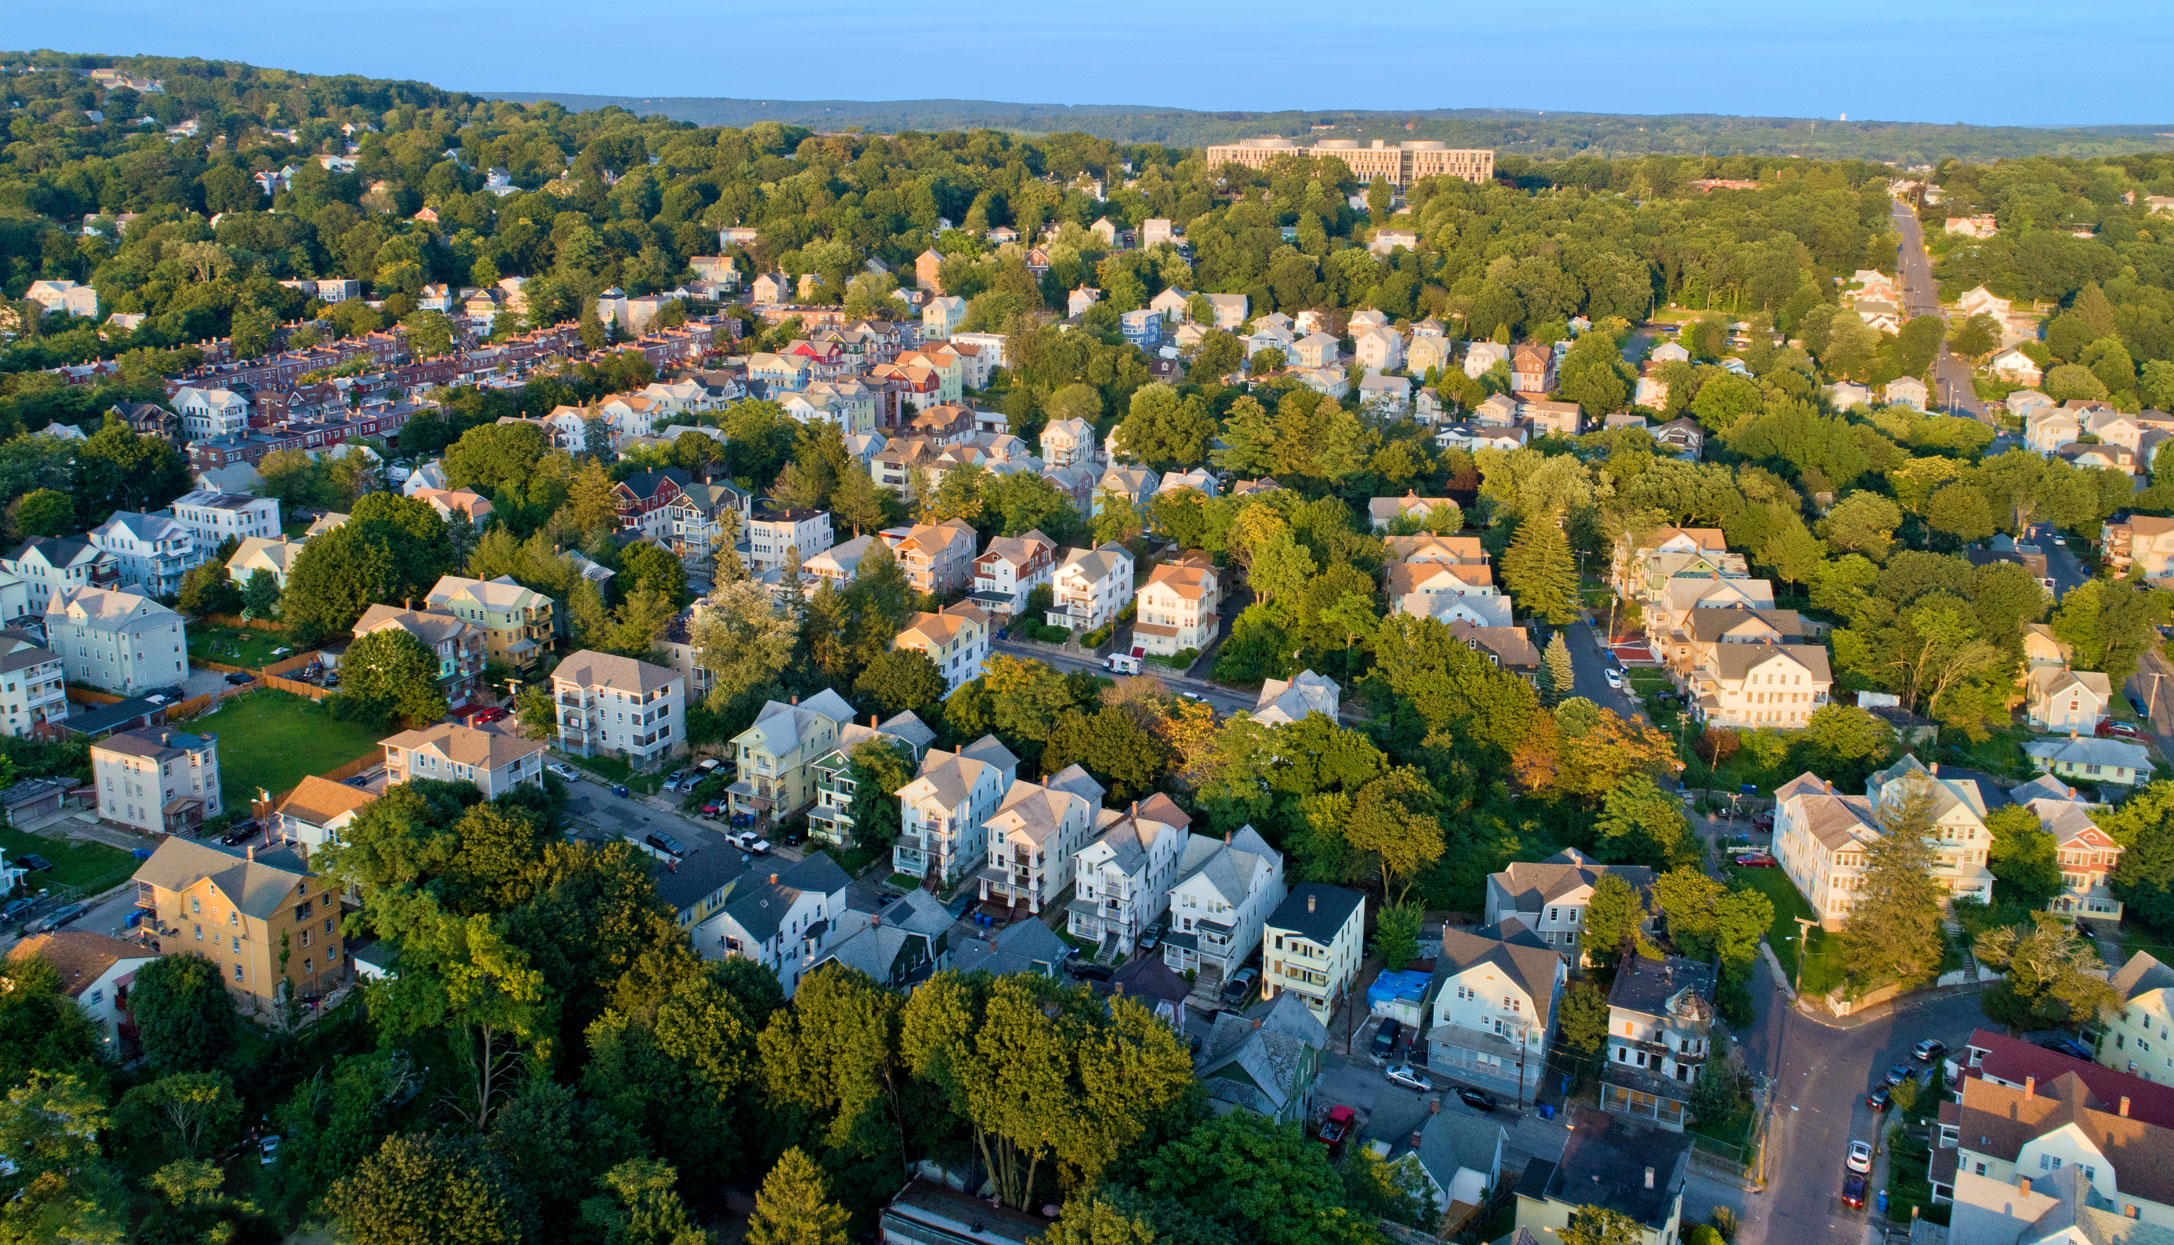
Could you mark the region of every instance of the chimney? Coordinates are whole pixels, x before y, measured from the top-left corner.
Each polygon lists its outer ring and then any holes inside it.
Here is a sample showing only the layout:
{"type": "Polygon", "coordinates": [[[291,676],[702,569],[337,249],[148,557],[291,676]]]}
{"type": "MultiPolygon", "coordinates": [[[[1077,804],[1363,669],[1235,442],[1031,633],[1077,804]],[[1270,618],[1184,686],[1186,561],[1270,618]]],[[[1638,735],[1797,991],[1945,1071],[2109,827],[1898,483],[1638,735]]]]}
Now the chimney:
{"type": "Polygon", "coordinates": [[[1649,1190],[1655,1188],[1655,1168],[1651,1166],[1647,1166],[1644,1170],[1644,1187],[1649,1190]]]}
{"type": "Polygon", "coordinates": [[[1124,983],[1118,982],[1111,982],[1113,996],[1121,996],[1124,992],[1124,983]]]}
{"type": "Polygon", "coordinates": [[[793,694],[790,698],[789,704],[797,706],[798,698],[797,694],[793,694]]]}
{"type": "Polygon", "coordinates": [[[2123,1096],[2119,1099],[2118,1110],[2119,1117],[2128,1118],[2130,1114],[2131,1100],[2129,1096],[2123,1096]]]}
{"type": "Polygon", "coordinates": [[[1422,1134],[1415,1130],[1410,1136],[1410,1145],[1415,1150],[1419,1148],[1422,1142],[1422,1134]]]}
{"type": "Polygon", "coordinates": [[[1255,1031],[1258,1031],[1262,1026],[1262,1021],[1259,1017],[1252,1020],[1252,1026],[1255,1031]]]}
{"type": "Polygon", "coordinates": [[[1316,905],[1317,897],[1310,893],[1307,898],[1307,911],[1312,914],[1316,909],[1316,905]]]}
{"type": "Polygon", "coordinates": [[[1428,1101],[1429,1114],[1439,1114],[1441,1109],[1441,1097],[1432,1097],[1428,1101]]]}
{"type": "Polygon", "coordinates": [[[768,883],[773,886],[777,885],[779,876],[777,873],[773,872],[768,875],[768,883]]]}
{"type": "Polygon", "coordinates": [[[2032,1179],[2026,1176],[2019,1179],[2018,1184],[2019,1190],[2022,1195],[2027,1197],[2031,1192],[2032,1179]]]}
{"type": "Polygon", "coordinates": [[[253,862],[256,848],[252,842],[245,849],[246,860],[253,862]]]}
{"type": "Polygon", "coordinates": [[[870,721],[870,726],[873,728],[879,725],[879,715],[871,712],[870,721]]]}
{"type": "Polygon", "coordinates": [[[2034,1095],[2036,1079],[2034,1076],[2026,1076],[2023,1088],[2023,1097],[2030,1098],[2034,1095]]]}

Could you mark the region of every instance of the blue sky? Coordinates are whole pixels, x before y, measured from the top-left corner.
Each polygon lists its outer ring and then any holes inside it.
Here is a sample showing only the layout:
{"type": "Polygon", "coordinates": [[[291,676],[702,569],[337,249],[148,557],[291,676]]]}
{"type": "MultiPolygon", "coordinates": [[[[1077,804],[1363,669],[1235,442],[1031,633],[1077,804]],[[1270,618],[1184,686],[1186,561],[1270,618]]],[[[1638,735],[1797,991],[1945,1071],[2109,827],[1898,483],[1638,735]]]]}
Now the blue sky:
{"type": "Polygon", "coordinates": [[[816,6],[673,0],[194,0],[15,0],[0,38],[8,47],[204,56],[312,71],[419,78],[453,89],[792,99],[968,98],[1057,103],[1157,104],[1207,109],[1497,107],[1626,113],[1701,112],[1999,124],[2174,123],[2174,7],[2166,0],[1827,0],[1778,6],[1701,0],[1460,4],[1450,0],[1374,0],[1366,4],[1120,0],[1060,6],[1025,0],[957,0],[941,5],[835,0],[816,6]]]}

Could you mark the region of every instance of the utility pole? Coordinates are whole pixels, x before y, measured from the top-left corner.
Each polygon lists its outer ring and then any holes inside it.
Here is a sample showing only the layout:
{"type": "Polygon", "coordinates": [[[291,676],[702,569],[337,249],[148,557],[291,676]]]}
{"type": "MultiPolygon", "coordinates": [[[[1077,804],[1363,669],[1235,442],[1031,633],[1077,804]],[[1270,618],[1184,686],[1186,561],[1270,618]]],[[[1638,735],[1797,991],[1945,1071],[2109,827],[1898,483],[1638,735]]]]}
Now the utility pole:
{"type": "Polygon", "coordinates": [[[1795,978],[1793,985],[1793,991],[1801,997],[1801,975],[1804,960],[1808,952],[1808,944],[1809,930],[1814,923],[1813,919],[1802,917],[1792,918],[1799,927],[1799,946],[1797,952],[1795,978]]]}

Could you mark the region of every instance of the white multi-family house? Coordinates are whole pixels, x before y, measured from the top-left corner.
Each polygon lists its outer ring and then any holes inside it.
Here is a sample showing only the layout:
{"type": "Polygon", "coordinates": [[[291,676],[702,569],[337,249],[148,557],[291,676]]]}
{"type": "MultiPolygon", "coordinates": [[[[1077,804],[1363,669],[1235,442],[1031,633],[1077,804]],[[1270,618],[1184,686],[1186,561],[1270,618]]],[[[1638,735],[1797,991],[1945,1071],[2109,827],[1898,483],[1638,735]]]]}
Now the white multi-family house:
{"type": "Polygon", "coordinates": [[[1088,631],[1113,621],[1133,597],[1134,559],[1125,547],[1114,542],[1089,549],[1077,548],[1066,551],[1063,560],[1052,575],[1053,603],[1045,618],[1046,625],[1088,631]]]}
{"type": "Polygon", "coordinates": [[[1008,618],[1021,613],[1034,587],[1052,582],[1056,544],[1038,530],[1031,530],[1020,537],[993,537],[987,548],[975,561],[971,599],[993,614],[1008,618]]]}
{"type": "Polygon", "coordinates": [[[1655,959],[1631,953],[1624,957],[1610,990],[1606,1058],[1602,1073],[1601,1104],[1604,1110],[1649,1119],[1675,1132],[1684,1130],[1693,1087],[1713,1052],[1715,970],[1711,964],[1678,956],[1655,959]]]}
{"type": "Polygon", "coordinates": [[[11,556],[0,560],[0,571],[25,583],[25,608],[41,615],[54,594],[82,588],[111,588],[119,585],[119,569],[113,556],[84,541],[63,538],[33,537],[11,556]]]}
{"type": "Polygon", "coordinates": [[[731,740],[736,764],[736,780],[726,789],[731,812],[782,819],[815,800],[815,779],[810,766],[836,746],[842,729],[854,721],[854,708],[834,690],[827,688],[801,703],[797,697],[791,703],[767,701],[752,725],[731,740]]]}
{"type": "Polygon", "coordinates": [[[154,835],[193,833],[204,822],[222,815],[217,736],[157,728],[120,731],[90,745],[90,763],[100,819],[154,835]]]}
{"type": "Polygon", "coordinates": [[[1974,780],[1940,778],[1936,770],[1907,755],[1893,766],[1873,775],[1862,798],[1842,793],[1809,772],[1776,789],[1774,854],[1825,929],[1843,926],[1864,884],[1867,845],[1883,833],[1882,810],[1895,808],[1907,795],[1920,792],[1929,800],[1934,826],[1931,840],[1936,860],[1933,875],[1950,897],[1974,897],[1990,902],[1992,876],[1986,866],[1991,837],[1984,824],[1984,797],[1974,780]]]}
{"type": "Polygon", "coordinates": [[[319,847],[340,845],[344,834],[364,809],[380,797],[364,788],[310,774],[283,797],[274,810],[272,828],[284,842],[299,846],[304,857],[319,847]]]}
{"type": "Polygon", "coordinates": [[[1823,646],[1808,644],[1722,643],[1705,650],[1701,664],[1690,672],[1686,687],[1695,717],[1711,725],[1732,728],[1801,728],[1828,701],[1832,678],[1828,652],[1823,646]]]}
{"type": "Polygon", "coordinates": [[[172,506],[172,517],[194,535],[200,545],[207,549],[215,549],[227,539],[276,538],[281,534],[280,504],[276,498],[226,493],[210,489],[199,489],[176,499],[172,506]]]}
{"type": "Polygon", "coordinates": [[[896,792],[901,804],[901,831],[893,852],[894,870],[917,877],[937,876],[941,885],[951,886],[988,859],[986,823],[1016,778],[1018,760],[993,736],[986,735],[956,752],[931,749],[924,755],[917,778],[896,792]]]}
{"type": "Polygon", "coordinates": [[[281,537],[270,538],[249,537],[241,540],[235,552],[226,562],[229,579],[237,585],[245,585],[260,571],[271,575],[282,590],[295,558],[300,552],[303,542],[281,537]]]}
{"type": "Polygon", "coordinates": [[[1563,955],[1582,962],[1583,914],[1591,900],[1594,889],[1603,877],[1616,876],[1642,894],[1650,892],[1654,877],[1653,870],[1644,866],[1600,864],[1576,848],[1568,848],[1540,862],[1515,862],[1488,877],[1484,914],[1487,925],[1498,925],[1514,919],[1546,945],[1563,955]]]}
{"type": "Polygon", "coordinates": [[[1102,945],[1106,958],[1130,954],[1146,927],[1166,913],[1190,819],[1168,796],[1158,793],[1124,811],[1103,810],[1095,839],[1074,853],[1072,861],[1073,897],[1067,906],[1067,929],[1074,937],[1102,945]]]}
{"type": "Polygon", "coordinates": [[[1054,468],[1092,461],[1095,456],[1094,428],[1086,422],[1075,418],[1049,421],[1042,430],[1039,441],[1041,456],[1046,466],[1054,468]]]}
{"type": "Polygon", "coordinates": [[[924,652],[946,680],[947,695],[982,673],[990,652],[991,617],[971,600],[948,606],[936,613],[918,612],[894,640],[894,649],[924,652]]]}
{"type": "Polygon", "coordinates": [[[637,768],[646,768],[686,748],[685,709],[685,680],[677,671],[635,659],[583,649],[564,658],[552,673],[552,696],[557,707],[559,747],[584,756],[605,755],[619,757],[637,768]]]}
{"type": "Polygon", "coordinates": [[[1185,650],[1203,650],[1218,632],[1219,572],[1203,558],[1155,565],[1138,592],[1138,608],[1133,631],[1135,644],[1150,654],[1169,656],[1185,650]]]}
{"type": "MultiPolygon", "coordinates": [[[[924,752],[934,742],[935,733],[912,711],[903,711],[888,719],[869,724],[848,723],[838,728],[836,745],[809,765],[815,789],[814,805],[808,812],[809,836],[844,848],[855,842],[855,821],[852,808],[859,793],[858,780],[853,773],[854,755],[863,744],[875,742],[900,752],[906,761],[916,766],[924,752]]],[[[880,792],[881,797],[890,798],[891,792],[880,792]]]]}
{"type": "Polygon", "coordinates": [[[2109,980],[2118,1002],[2100,1013],[2097,1063],[2160,1085],[2174,1084],[2174,969],[2146,951],[2136,951],[2109,980]]]}
{"type": "Polygon", "coordinates": [[[1249,825],[1220,840],[1194,833],[1186,837],[1176,870],[1177,881],[1170,887],[1169,928],[1161,943],[1165,964],[1177,972],[1214,972],[1218,978],[1226,978],[1259,949],[1267,917],[1281,905],[1287,893],[1283,858],[1249,825]]]}
{"type": "Polygon", "coordinates": [[[1340,712],[1340,689],[1334,680],[1305,669],[1289,680],[1269,679],[1264,681],[1252,719],[1264,725],[1279,726],[1294,724],[1317,712],[1335,722],[1340,712]]]}
{"type": "Polygon", "coordinates": [[[996,810],[984,823],[988,864],[976,875],[981,902],[1036,914],[1072,881],[1074,855],[1085,845],[1101,818],[1104,789],[1079,765],[1071,765],[1039,784],[1020,780],[1011,783],[996,810]]]}
{"type": "Polygon", "coordinates": [[[1554,1029],[1556,1006],[1567,981],[1568,967],[1564,958],[1515,919],[1470,930],[1448,925],[1443,931],[1433,1006],[1426,1027],[1429,1067],[1462,1082],[1518,1096],[1520,1104],[1541,1082],[1554,1029]]]}
{"type": "Polygon", "coordinates": [[[801,861],[757,878],[743,878],[735,885],[721,909],[695,928],[693,939],[697,952],[707,957],[750,959],[775,973],[786,997],[792,998],[804,973],[825,957],[829,938],[847,912],[846,893],[850,878],[825,852],[817,851],[801,861]]]}
{"type": "Polygon", "coordinates": [[[826,511],[807,509],[756,510],[748,526],[749,548],[748,569],[756,574],[784,568],[796,549],[802,560],[828,549],[832,542],[831,515],[826,511]]]}
{"type": "Polygon", "coordinates": [[[1260,988],[1264,1000],[1286,992],[1302,998],[1314,1016],[1326,1024],[1351,992],[1362,960],[1365,922],[1365,899],[1359,892],[1328,884],[1308,882],[1293,886],[1286,898],[1266,919],[1263,930],[1263,969],[1260,988]]]}
{"type": "Polygon", "coordinates": [[[128,592],[86,588],[54,594],[44,616],[48,647],[61,658],[68,680],[126,696],[182,681],[187,675],[184,616],[146,597],[128,592]]]}
{"type": "Polygon", "coordinates": [[[138,945],[104,934],[78,929],[61,929],[25,938],[9,949],[5,957],[10,964],[38,958],[58,972],[60,989],[88,1017],[98,1035],[101,1050],[118,1059],[121,1054],[121,1026],[130,1018],[124,1003],[137,971],[159,957],[138,945]]]}
{"type": "Polygon", "coordinates": [[[249,402],[240,395],[223,388],[205,389],[184,385],[173,394],[171,402],[181,421],[185,439],[193,442],[239,436],[249,428],[249,402]]]}
{"type": "Polygon", "coordinates": [[[11,628],[0,632],[0,734],[18,738],[44,735],[49,724],[64,722],[70,714],[65,692],[65,666],[59,655],[42,646],[25,633],[11,628]]]}
{"type": "Polygon", "coordinates": [[[178,593],[183,575],[204,561],[208,550],[200,546],[189,529],[166,515],[119,511],[88,534],[88,541],[97,549],[111,555],[120,573],[121,584],[157,597],[170,598],[178,593]]]}
{"type": "Polygon", "coordinates": [[[2096,671],[2076,671],[2063,666],[2038,666],[2030,671],[2026,681],[2026,701],[2029,726],[2040,732],[2092,734],[2106,718],[2113,694],[2108,676],[2096,671]]]}

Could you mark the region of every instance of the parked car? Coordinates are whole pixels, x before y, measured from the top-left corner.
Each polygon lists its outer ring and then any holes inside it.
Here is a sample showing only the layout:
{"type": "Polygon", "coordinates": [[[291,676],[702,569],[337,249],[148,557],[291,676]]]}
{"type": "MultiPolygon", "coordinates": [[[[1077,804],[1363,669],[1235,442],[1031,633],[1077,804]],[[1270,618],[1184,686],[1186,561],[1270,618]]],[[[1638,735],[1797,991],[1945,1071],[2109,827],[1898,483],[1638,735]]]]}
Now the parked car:
{"type": "Polygon", "coordinates": [[[749,832],[741,844],[742,849],[756,856],[768,855],[773,849],[773,845],[766,839],[749,832]]]}
{"type": "Polygon", "coordinates": [[[1865,1175],[1853,1172],[1847,1174],[1842,1193],[1843,1202],[1852,1209],[1865,1209],[1868,1181],[1865,1175]]]}
{"type": "Polygon", "coordinates": [[[255,819],[234,824],[222,835],[221,842],[227,846],[236,846],[259,836],[261,828],[255,819]]]}
{"type": "Polygon", "coordinates": [[[281,1141],[280,1135],[268,1135],[261,1138],[258,1144],[261,1166],[272,1166],[276,1161],[281,1141]]]}
{"type": "Polygon", "coordinates": [[[1907,1064],[1899,1064],[1891,1067],[1886,1074],[1886,1084],[1891,1087],[1899,1085],[1914,1078],[1916,1070],[1907,1064]]]}
{"type": "Polygon", "coordinates": [[[1251,993],[1259,975],[1256,969],[1244,966],[1234,973],[1222,986],[1219,997],[1226,1007],[1234,1007],[1242,1004],[1251,993]]]}
{"type": "Polygon", "coordinates": [[[2094,732],[2097,736],[2103,738],[2117,738],[2129,740],[2140,741],[2144,738],[2144,734],[2138,727],[2131,723],[2113,720],[2101,721],[2094,732]]]}
{"type": "Polygon", "coordinates": [[[1761,851],[1753,851],[1740,854],[1733,858],[1735,864],[1742,867],[1777,867],[1778,859],[1769,853],[1761,851]]]}
{"type": "Polygon", "coordinates": [[[1410,1065],[1395,1065],[1386,1069],[1384,1075],[1387,1080],[1396,1085],[1422,1093],[1432,1092],[1431,1080],[1410,1065]]]}
{"type": "Polygon", "coordinates": [[[1108,966],[1088,961],[1074,960],[1067,965],[1068,969],[1075,977],[1096,981],[1109,981],[1114,971],[1108,966]]]}
{"type": "Polygon", "coordinates": [[[1151,950],[1158,945],[1164,932],[1164,924],[1160,921],[1156,921],[1147,926],[1136,941],[1136,952],[1143,952],[1151,950]]]}
{"type": "Polygon", "coordinates": [[[1332,1153],[1339,1151],[1353,1130],[1356,1120],[1356,1114],[1351,1107],[1339,1106],[1330,1108],[1318,1132],[1318,1139],[1330,1148],[1332,1153]]]}
{"type": "Polygon", "coordinates": [[[685,857],[690,853],[683,843],[667,833],[659,831],[648,834],[644,842],[653,850],[676,859],[685,857]]]}
{"type": "Polygon", "coordinates": [[[2084,1060],[2093,1060],[2094,1054],[2090,1048],[2071,1038],[2057,1037],[2042,1040],[2037,1043],[2041,1048],[2084,1060]]]}
{"type": "Polygon", "coordinates": [[[1872,1169],[1873,1151],[1871,1144],[1861,1140],[1852,1140],[1849,1145],[1845,1161],[1846,1170],[1853,1172],[1869,1173],[1872,1169]]]}
{"type": "Polygon", "coordinates": [[[1604,669],[1603,676],[1605,681],[1610,688],[1620,690],[1624,685],[1624,675],[1622,671],[1614,667],[1604,669]]]}
{"type": "Polygon", "coordinates": [[[8,901],[4,908],[0,908],[0,923],[12,924],[21,919],[35,906],[36,900],[26,897],[8,901]]]}
{"type": "Polygon", "coordinates": [[[1771,832],[1774,825],[1774,818],[1772,812],[1761,812],[1754,815],[1752,819],[1752,824],[1754,828],[1763,832],[1771,832]]]}
{"type": "Polygon", "coordinates": [[[48,871],[53,868],[52,863],[41,855],[35,854],[25,854],[18,858],[18,864],[33,872],[48,871]]]}
{"type": "Polygon", "coordinates": [[[1883,1113],[1892,1107],[1892,1092],[1889,1086],[1882,1085],[1870,1093],[1865,1099],[1866,1105],[1876,1113],[1883,1113]]]}
{"type": "Polygon", "coordinates": [[[508,711],[502,707],[492,706],[477,711],[471,717],[471,724],[479,727],[508,718],[508,711]]]}
{"type": "Polygon", "coordinates": [[[227,684],[238,686],[252,682],[255,676],[245,671],[234,671],[226,674],[223,679],[227,684]]]}
{"type": "Polygon", "coordinates": [[[700,811],[703,816],[715,818],[725,811],[726,805],[713,801],[703,805],[700,811]]]}
{"type": "Polygon", "coordinates": [[[696,764],[695,769],[702,774],[706,775],[717,769],[723,762],[718,758],[713,757],[703,759],[696,764]]]}
{"type": "Polygon", "coordinates": [[[549,772],[568,782],[579,781],[579,772],[572,766],[564,762],[552,762],[546,767],[549,772]]]}
{"type": "Polygon", "coordinates": [[[1946,1049],[1944,1043],[1934,1039],[1925,1039],[1916,1044],[1912,1051],[1914,1057],[1921,1062],[1929,1062],[1943,1055],[1946,1049]]]}
{"type": "Polygon", "coordinates": [[[663,785],[663,790],[669,792],[678,792],[689,775],[684,771],[678,771],[669,776],[663,785]]]}
{"type": "Polygon", "coordinates": [[[1466,1104],[1481,1112],[1492,1112],[1499,1104],[1493,1095],[1473,1087],[1465,1086],[1457,1088],[1457,1097],[1466,1104]]]}
{"type": "Polygon", "coordinates": [[[1372,1053],[1378,1057],[1386,1057],[1396,1049],[1400,1041],[1403,1027],[1400,1021],[1393,1018],[1385,1018],[1378,1028],[1372,1043],[1372,1053]]]}
{"type": "Polygon", "coordinates": [[[32,925],[31,932],[38,933],[52,932],[73,923],[89,912],[89,905],[78,902],[64,905],[32,925]]]}

